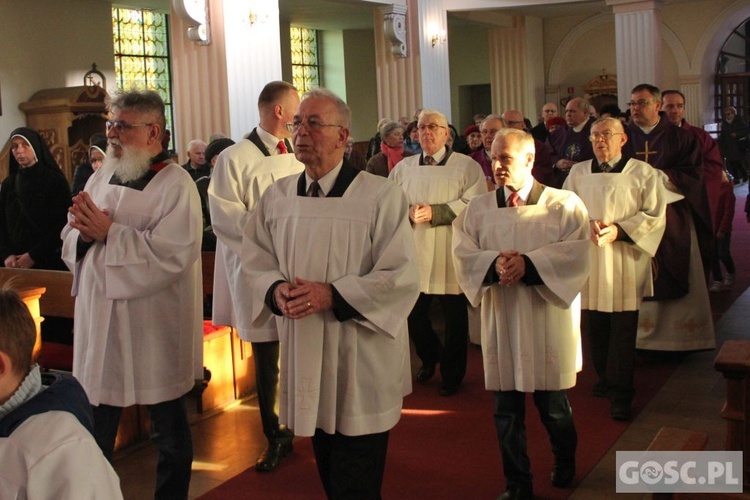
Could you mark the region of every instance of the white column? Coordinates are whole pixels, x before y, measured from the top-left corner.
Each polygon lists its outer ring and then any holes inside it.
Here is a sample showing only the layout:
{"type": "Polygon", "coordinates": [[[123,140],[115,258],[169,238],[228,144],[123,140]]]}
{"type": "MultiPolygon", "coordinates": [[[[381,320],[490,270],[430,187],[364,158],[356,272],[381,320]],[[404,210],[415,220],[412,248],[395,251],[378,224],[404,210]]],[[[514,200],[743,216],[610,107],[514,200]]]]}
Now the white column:
{"type": "MultiPolygon", "coordinates": [[[[451,110],[448,39],[447,34],[447,12],[443,5],[443,0],[416,0],[419,25],[418,41],[420,60],[420,69],[422,100],[422,107],[437,110],[445,114],[450,124],[451,121],[451,110]]],[[[410,1],[410,7],[415,3],[410,1]]]]}
{"type": "Polygon", "coordinates": [[[268,82],[281,79],[281,55],[278,0],[224,0],[224,15],[227,73],[227,87],[230,115],[230,133],[233,140],[238,140],[257,126],[259,119],[257,100],[259,93],[268,82]],[[251,11],[255,15],[253,23],[250,19],[251,11]]]}
{"type": "Polygon", "coordinates": [[[629,99],[632,88],[641,83],[646,83],[661,87],[662,81],[662,69],[661,0],[607,0],[607,5],[612,7],[615,17],[615,30],[618,88],[618,94],[623,101],[629,99]]]}
{"type": "Polygon", "coordinates": [[[685,95],[685,118],[688,123],[694,126],[703,127],[704,124],[702,120],[701,113],[703,106],[701,95],[700,75],[692,75],[690,76],[684,76],[680,77],[680,91],[685,95]]]}
{"type": "Polygon", "coordinates": [[[491,29],[489,33],[490,71],[492,95],[492,112],[499,114],[509,109],[524,110],[526,97],[527,77],[525,31],[523,18],[513,17],[512,27],[491,29]]]}

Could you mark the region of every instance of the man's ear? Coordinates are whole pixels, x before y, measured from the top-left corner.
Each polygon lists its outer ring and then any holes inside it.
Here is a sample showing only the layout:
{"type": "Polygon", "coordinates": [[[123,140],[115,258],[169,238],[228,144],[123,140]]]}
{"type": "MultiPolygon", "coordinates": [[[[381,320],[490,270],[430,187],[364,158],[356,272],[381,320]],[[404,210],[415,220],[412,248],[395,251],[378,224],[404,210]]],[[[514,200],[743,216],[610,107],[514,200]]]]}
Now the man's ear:
{"type": "Polygon", "coordinates": [[[6,376],[10,373],[12,373],[13,367],[10,358],[4,351],[0,351],[0,378],[4,378],[6,376]]]}

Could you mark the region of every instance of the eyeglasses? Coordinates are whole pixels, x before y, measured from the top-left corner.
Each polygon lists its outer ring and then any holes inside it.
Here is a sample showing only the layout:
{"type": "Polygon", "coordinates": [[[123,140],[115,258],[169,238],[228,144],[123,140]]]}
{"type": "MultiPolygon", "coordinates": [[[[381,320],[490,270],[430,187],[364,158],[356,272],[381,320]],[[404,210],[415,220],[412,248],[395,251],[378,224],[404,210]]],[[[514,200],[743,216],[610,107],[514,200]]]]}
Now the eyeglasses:
{"type": "Polygon", "coordinates": [[[331,124],[326,123],[313,119],[305,122],[300,120],[295,120],[292,122],[287,122],[285,125],[288,131],[295,133],[299,130],[301,126],[305,126],[309,132],[317,132],[321,131],[325,127],[334,127],[343,128],[343,125],[331,124]]]}
{"type": "Polygon", "coordinates": [[[107,132],[111,131],[113,128],[117,133],[121,133],[125,131],[129,131],[136,127],[145,127],[154,125],[154,123],[144,123],[130,124],[125,121],[119,120],[107,120],[106,123],[106,128],[107,132]]]}
{"type": "Polygon", "coordinates": [[[429,131],[434,133],[435,132],[440,128],[448,129],[447,128],[447,127],[435,124],[428,124],[426,125],[424,124],[417,127],[420,132],[424,132],[425,130],[429,130],[429,131]]]}
{"type": "Polygon", "coordinates": [[[637,101],[632,101],[627,103],[628,107],[633,108],[637,107],[640,108],[644,107],[653,101],[649,99],[641,99],[637,101]]]}
{"type": "Polygon", "coordinates": [[[95,159],[90,159],[90,164],[104,163],[102,158],[97,158],[95,159]]]}
{"type": "Polygon", "coordinates": [[[608,141],[613,137],[617,135],[624,135],[621,133],[614,133],[607,131],[601,133],[597,132],[591,133],[589,138],[591,142],[595,142],[603,138],[604,139],[608,141]]]}

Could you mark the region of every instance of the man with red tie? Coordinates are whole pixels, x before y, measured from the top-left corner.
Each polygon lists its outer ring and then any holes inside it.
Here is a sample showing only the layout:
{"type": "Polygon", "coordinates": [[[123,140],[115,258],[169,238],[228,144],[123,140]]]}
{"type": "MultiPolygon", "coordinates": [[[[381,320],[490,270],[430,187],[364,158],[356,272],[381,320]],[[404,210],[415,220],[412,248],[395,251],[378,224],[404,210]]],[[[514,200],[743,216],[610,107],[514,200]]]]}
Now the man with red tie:
{"type": "Polygon", "coordinates": [[[285,455],[292,451],[292,432],[280,426],[275,408],[278,397],[279,362],[279,344],[275,321],[271,320],[260,326],[252,326],[250,316],[251,291],[243,277],[240,260],[243,228],[264,191],[276,180],[303,171],[303,166],[293,155],[290,141],[291,131],[287,128],[300,101],[296,87],[286,82],[274,81],[267,84],[261,92],[258,101],[260,124],[240,142],[228,148],[219,155],[208,191],[212,226],[217,239],[214,291],[213,324],[234,326],[242,339],[252,343],[259,406],[264,433],[269,443],[256,462],[256,470],[266,472],[274,470],[285,455]]]}

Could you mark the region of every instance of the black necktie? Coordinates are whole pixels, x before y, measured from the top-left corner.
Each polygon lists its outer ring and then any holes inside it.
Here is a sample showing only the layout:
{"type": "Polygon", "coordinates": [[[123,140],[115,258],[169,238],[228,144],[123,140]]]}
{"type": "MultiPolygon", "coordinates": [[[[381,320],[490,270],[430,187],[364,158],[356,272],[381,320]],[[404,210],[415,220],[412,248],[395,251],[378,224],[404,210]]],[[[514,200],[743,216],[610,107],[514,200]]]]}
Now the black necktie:
{"type": "Polygon", "coordinates": [[[320,186],[318,182],[317,181],[313,181],[310,185],[309,192],[309,196],[312,197],[320,197],[320,186]]]}
{"type": "Polygon", "coordinates": [[[427,165],[436,165],[435,159],[431,156],[425,156],[424,159],[424,164],[427,165]]]}
{"type": "Polygon", "coordinates": [[[612,167],[609,163],[605,162],[600,165],[601,170],[605,173],[609,173],[612,168],[612,167]]]}

